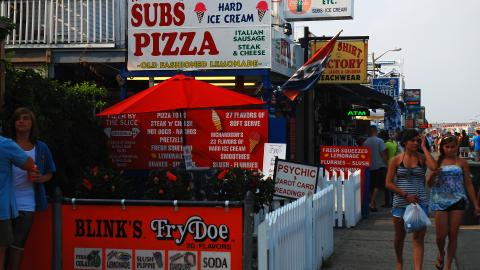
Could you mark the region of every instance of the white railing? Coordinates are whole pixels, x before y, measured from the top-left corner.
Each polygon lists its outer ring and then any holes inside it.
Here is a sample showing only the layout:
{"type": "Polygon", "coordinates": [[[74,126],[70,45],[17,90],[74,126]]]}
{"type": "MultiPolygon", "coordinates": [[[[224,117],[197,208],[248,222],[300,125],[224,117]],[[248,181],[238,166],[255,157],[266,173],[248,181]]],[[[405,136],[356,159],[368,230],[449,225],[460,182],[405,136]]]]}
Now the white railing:
{"type": "Polygon", "coordinates": [[[344,179],[342,172],[338,178],[334,174],[331,178],[325,177],[326,182],[330,184],[334,187],[335,201],[335,226],[340,227],[344,226],[348,228],[355,226],[361,219],[361,171],[355,171],[354,173],[350,173],[348,179],[344,179]]]}
{"type": "Polygon", "coordinates": [[[274,211],[267,214],[264,221],[258,226],[258,269],[319,269],[322,265],[323,260],[329,257],[333,252],[333,225],[334,193],[333,185],[329,185],[312,196],[303,197],[274,211]]]}
{"type": "Polygon", "coordinates": [[[125,24],[121,21],[125,18],[124,10],[125,1],[117,0],[1,0],[0,5],[0,16],[9,17],[16,23],[16,29],[7,37],[6,42],[7,47],[24,48],[63,48],[88,47],[111,48],[120,42],[124,43],[122,29],[125,24]]]}
{"type": "Polygon", "coordinates": [[[268,208],[263,209],[255,218],[255,228],[261,222],[255,230],[258,240],[258,269],[262,270],[273,269],[321,269],[323,261],[333,255],[334,245],[333,227],[345,227],[349,228],[355,226],[361,219],[361,171],[349,172],[348,178],[325,175],[319,179],[319,187],[313,196],[303,197],[293,202],[268,213],[268,208]]]}

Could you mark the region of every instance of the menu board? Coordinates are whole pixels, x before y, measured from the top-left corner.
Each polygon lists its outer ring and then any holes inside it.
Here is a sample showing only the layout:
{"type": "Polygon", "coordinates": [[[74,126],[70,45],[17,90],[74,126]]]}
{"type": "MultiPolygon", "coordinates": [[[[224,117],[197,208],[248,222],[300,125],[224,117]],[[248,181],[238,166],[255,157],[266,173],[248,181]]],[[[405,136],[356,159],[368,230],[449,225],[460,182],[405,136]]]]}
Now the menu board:
{"type": "Polygon", "coordinates": [[[119,168],[136,169],[160,169],[180,166],[184,160],[182,147],[187,146],[192,158],[189,162],[193,167],[212,167],[219,168],[238,167],[248,169],[262,169],[264,145],[268,140],[268,115],[265,109],[239,109],[235,110],[227,109],[204,109],[199,110],[178,111],[120,115],[107,117],[104,122],[104,132],[108,139],[108,148],[113,164],[119,168]],[[182,141],[185,136],[185,143],[182,141]]]}

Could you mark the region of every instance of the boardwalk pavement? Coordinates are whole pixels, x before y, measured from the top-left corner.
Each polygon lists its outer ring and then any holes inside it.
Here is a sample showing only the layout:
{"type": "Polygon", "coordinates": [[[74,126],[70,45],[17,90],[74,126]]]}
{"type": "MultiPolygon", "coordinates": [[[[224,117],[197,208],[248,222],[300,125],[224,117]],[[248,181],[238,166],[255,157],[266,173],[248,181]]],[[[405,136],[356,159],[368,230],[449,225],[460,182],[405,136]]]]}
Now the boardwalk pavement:
{"type": "MultiPolygon", "coordinates": [[[[394,231],[389,210],[391,209],[379,208],[379,212],[371,213],[370,217],[361,221],[355,228],[345,229],[335,229],[335,244],[334,253],[328,262],[327,261],[322,269],[337,270],[383,270],[394,269],[395,265],[395,256],[393,246],[394,231]]],[[[453,269],[464,270],[476,270],[480,269],[480,226],[466,226],[461,228],[457,253],[457,258],[453,269]]],[[[425,246],[424,269],[428,270],[435,269],[434,265],[437,252],[434,227],[430,226],[427,230],[427,234],[425,240],[425,246]]],[[[413,247],[411,234],[407,234],[404,250],[404,269],[407,270],[413,269],[413,247]]]]}

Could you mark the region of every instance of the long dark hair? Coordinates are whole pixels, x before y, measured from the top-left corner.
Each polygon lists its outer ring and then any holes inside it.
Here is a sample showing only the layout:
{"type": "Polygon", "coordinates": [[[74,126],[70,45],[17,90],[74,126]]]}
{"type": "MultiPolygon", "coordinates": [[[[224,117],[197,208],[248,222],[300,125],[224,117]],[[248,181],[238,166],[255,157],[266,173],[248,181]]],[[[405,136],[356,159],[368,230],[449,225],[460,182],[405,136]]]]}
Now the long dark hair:
{"type": "Polygon", "coordinates": [[[439,154],[440,152],[437,162],[437,166],[440,167],[442,162],[445,157],[445,152],[444,154],[443,146],[454,141],[455,145],[458,145],[458,141],[457,137],[452,135],[445,136],[447,137],[442,138],[439,147],[439,154]]]}
{"type": "Polygon", "coordinates": [[[19,120],[22,115],[29,115],[30,119],[31,119],[32,125],[29,136],[29,141],[33,144],[35,144],[38,139],[38,130],[36,118],[33,112],[29,109],[25,107],[18,107],[14,112],[10,121],[10,130],[11,128],[12,139],[16,141],[16,136],[17,136],[16,132],[15,123],[18,119],[19,120]]]}
{"type": "Polygon", "coordinates": [[[402,133],[400,141],[401,146],[404,147],[405,147],[407,141],[411,140],[415,138],[419,135],[419,132],[415,129],[405,129],[402,133]]]}

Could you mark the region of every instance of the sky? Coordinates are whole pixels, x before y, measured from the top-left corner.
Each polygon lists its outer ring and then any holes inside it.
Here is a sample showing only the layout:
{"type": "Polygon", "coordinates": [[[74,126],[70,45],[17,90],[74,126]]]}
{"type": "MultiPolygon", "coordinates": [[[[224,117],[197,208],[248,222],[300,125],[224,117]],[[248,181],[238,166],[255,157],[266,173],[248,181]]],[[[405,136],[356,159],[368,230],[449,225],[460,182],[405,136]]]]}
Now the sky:
{"type": "Polygon", "coordinates": [[[390,49],[401,48],[400,52],[390,52],[384,55],[380,60],[403,60],[403,72],[405,79],[405,88],[422,88],[422,105],[426,107],[426,118],[430,123],[439,122],[468,122],[480,120],[480,74],[479,70],[480,56],[480,1],[476,0],[449,1],[445,0],[354,0],[354,20],[303,22],[296,23],[295,27],[302,25],[309,26],[311,32],[318,36],[333,36],[342,28],[344,36],[369,36],[369,53],[374,52],[376,56],[390,49]]]}

